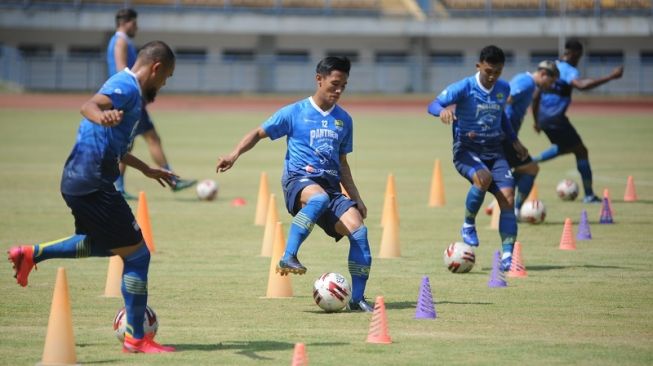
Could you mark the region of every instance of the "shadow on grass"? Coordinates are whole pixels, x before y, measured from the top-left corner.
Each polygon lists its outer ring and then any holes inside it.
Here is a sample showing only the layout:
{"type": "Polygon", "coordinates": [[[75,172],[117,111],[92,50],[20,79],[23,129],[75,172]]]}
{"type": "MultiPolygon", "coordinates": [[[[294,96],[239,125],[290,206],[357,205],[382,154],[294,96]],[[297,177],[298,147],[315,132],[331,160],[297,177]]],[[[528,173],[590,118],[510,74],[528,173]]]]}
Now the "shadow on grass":
{"type": "MultiPolygon", "coordinates": [[[[386,303],[386,309],[391,310],[414,309],[416,308],[416,301],[400,301],[398,302],[390,302],[386,303]]],[[[436,305],[444,304],[461,305],[493,305],[493,303],[487,302],[466,302],[448,301],[438,300],[437,298],[433,300],[436,305]]]]}
{"type": "Polygon", "coordinates": [[[82,361],[84,365],[99,364],[112,364],[117,362],[121,360],[117,359],[114,359],[112,360],[106,360],[90,361],[84,360],[82,361]]]}
{"type": "Polygon", "coordinates": [[[569,266],[551,265],[535,265],[533,266],[527,266],[527,271],[546,271],[553,270],[568,269],[577,268],[598,269],[628,269],[628,267],[614,266],[589,265],[573,265],[569,266]]]}
{"type": "MultiPolygon", "coordinates": [[[[173,344],[172,346],[176,347],[178,351],[213,351],[234,350],[236,354],[241,355],[254,360],[273,360],[273,358],[262,356],[257,353],[262,352],[270,351],[291,350],[295,348],[293,343],[274,341],[226,341],[221,343],[211,344],[173,344]]],[[[346,345],[349,343],[339,342],[316,342],[314,343],[307,343],[306,346],[311,347],[330,346],[328,347],[346,345]]]]}

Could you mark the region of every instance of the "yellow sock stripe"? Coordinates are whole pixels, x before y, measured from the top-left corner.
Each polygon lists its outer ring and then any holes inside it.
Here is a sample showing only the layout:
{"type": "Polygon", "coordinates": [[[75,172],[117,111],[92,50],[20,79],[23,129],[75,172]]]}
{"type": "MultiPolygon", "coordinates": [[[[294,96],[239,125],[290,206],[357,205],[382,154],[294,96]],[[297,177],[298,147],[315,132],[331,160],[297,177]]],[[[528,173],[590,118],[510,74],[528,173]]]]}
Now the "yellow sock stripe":
{"type": "Polygon", "coordinates": [[[360,276],[367,277],[369,276],[370,268],[370,266],[358,264],[354,262],[350,261],[351,262],[348,262],[349,271],[351,275],[356,275],[360,276]]]}
{"type": "Polygon", "coordinates": [[[44,248],[49,246],[57,244],[68,239],[72,237],[73,236],[70,236],[62,238],[45,243],[37,244],[38,248],[38,252],[35,255],[35,257],[37,257],[41,255],[44,248]]]}
{"type": "Polygon", "coordinates": [[[305,229],[309,231],[309,232],[312,231],[314,224],[308,216],[301,212],[299,212],[295,217],[293,220],[293,224],[294,224],[305,229]]]}

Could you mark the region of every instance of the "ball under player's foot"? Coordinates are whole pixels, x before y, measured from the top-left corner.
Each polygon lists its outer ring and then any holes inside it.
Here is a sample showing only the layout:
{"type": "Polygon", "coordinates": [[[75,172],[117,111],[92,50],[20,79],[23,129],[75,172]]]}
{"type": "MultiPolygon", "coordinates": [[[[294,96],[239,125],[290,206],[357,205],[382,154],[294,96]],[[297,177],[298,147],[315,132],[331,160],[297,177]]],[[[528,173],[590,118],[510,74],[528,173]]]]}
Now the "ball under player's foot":
{"type": "Polygon", "coordinates": [[[585,196],[583,200],[583,203],[601,203],[602,201],[600,198],[594,195],[589,195],[591,196],[585,196]]]}
{"type": "Polygon", "coordinates": [[[136,339],[126,336],[123,345],[123,353],[159,353],[174,352],[176,348],[169,346],[164,346],[159,344],[153,340],[153,335],[149,334],[141,339],[136,339]]]}
{"type": "Polygon", "coordinates": [[[475,226],[463,226],[461,230],[461,236],[463,240],[463,242],[471,246],[479,246],[479,241],[476,230],[475,226]]]}
{"type": "Polygon", "coordinates": [[[370,313],[374,311],[374,304],[369,304],[364,297],[363,299],[357,302],[353,301],[353,300],[348,303],[347,308],[351,311],[355,311],[366,312],[370,313]]]}
{"type": "Polygon", "coordinates": [[[197,183],[197,180],[176,179],[176,184],[173,186],[171,186],[171,190],[174,192],[178,192],[191,187],[197,183]]]}
{"type": "Polygon", "coordinates": [[[307,270],[299,261],[297,257],[292,255],[284,255],[279,262],[276,267],[276,272],[281,274],[283,276],[289,273],[297,274],[301,275],[305,273],[307,270]]]}
{"type": "Polygon", "coordinates": [[[25,288],[28,283],[28,275],[35,266],[33,259],[34,250],[32,246],[26,245],[22,246],[16,246],[11,248],[8,252],[8,259],[12,263],[15,273],[14,277],[16,278],[18,284],[25,288]]]}

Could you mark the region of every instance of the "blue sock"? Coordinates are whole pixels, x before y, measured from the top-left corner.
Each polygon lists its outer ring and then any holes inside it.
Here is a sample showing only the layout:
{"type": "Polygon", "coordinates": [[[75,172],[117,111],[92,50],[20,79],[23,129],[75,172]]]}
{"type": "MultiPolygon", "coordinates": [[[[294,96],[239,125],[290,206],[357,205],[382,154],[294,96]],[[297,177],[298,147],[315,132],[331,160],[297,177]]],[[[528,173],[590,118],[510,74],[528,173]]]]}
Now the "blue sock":
{"type": "Polygon", "coordinates": [[[114,183],[114,185],[117,191],[122,192],[126,191],[125,190],[124,185],[124,175],[121,174],[114,183]]]}
{"type": "Polygon", "coordinates": [[[500,214],[499,223],[499,231],[502,243],[502,249],[503,253],[512,253],[516,239],[517,235],[517,224],[516,217],[513,210],[502,210],[500,214]]]}
{"type": "Polygon", "coordinates": [[[474,185],[472,185],[467,195],[465,204],[466,206],[465,214],[465,218],[464,222],[469,225],[475,225],[475,219],[480,208],[483,202],[486,192],[480,189],[474,185]]]}
{"type": "Polygon", "coordinates": [[[535,162],[546,161],[552,159],[559,155],[559,149],[558,145],[554,144],[552,144],[549,148],[540,153],[541,154],[537,156],[532,158],[535,162]]]}
{"type": "Polygon", "coordinates": [[[150,259],[150,251],[144,243],[138,250],[123,259],[124,263],[123,277],[121,289],[125,303],[127,324],[126,334],[135,339],[142,339],[144,336],[144,329],[143,325],[147,303],[148,294],[147,287],[147,278],[150,259]]]}
{"type": "Polygon", "coordinates": [[[349,235],[350,247],[348,261],[349,270],[352,280],[352,293],[351,302],[356,303],[360,302],[363,298],[367,281],[369,277],[369,273],[372,261],[368,239],[367,230],[366,226],[362,225],[349,235]]]}
{"type": "Polygon", "coordinates": [[[594,194],[592,187],[593,180],[592,177],[592,171],[590,165],[589,160],[585,159],[577,159],[577,168],[581,176],[584,189],[585,193],[585,196],[593,196],[594,194]]]}
{"type": "Polygon", "coordinates": [[[315,223],[318,219],[326,210],[329,204],[329,196],[324,193],[319,193],[311,197],[306,204],[294,217],[289,231],[288,238],[284,255],[286,259],[290,256],[296,256],[300,246],[310,233],[315,223]]]}
{"type": "Polygon", "coordinates": [[[74,235],[69,237],[45,243],[41,243],[34,246],[34,262],[38,263],[45,260],[55,258],[75,258],[98,257],[109,256],[113,254],[110,251],[103,249],[94,248],[91,244],[91,240],[85,235],[74,235]]]}
{"type": "Polygon", "coordinates": [[[515,199],[515,207],[519,210],[522,206],[525,199],[527,198],[531,191],[535,180],[535,176],[528,174],[518,174],[513,174],[515,180],[517,189],[517,193],[515,199]]]}

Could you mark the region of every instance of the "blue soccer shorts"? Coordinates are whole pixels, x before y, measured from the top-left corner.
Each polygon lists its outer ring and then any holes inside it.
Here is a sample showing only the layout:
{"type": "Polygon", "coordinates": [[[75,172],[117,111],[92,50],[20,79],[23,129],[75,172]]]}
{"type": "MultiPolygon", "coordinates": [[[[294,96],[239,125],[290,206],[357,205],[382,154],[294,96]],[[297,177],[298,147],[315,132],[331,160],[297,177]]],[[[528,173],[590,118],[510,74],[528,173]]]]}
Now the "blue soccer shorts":
{"type": "Polygon", "coordinates": [[[488,191],[492,193],[496,193],[502,189],[507,188],[514,188],[514,181],[510,166],[505,158],[499,154],[494,158],[490,159],[481,159],[480,154],[469,150],[462,147],[454,148],[454,157],[453,162],[458,172],[469,181],[473,184],[473,176],[477,171],[486,170],[490,172],[493,180],[489,187],[488,191]]]}

